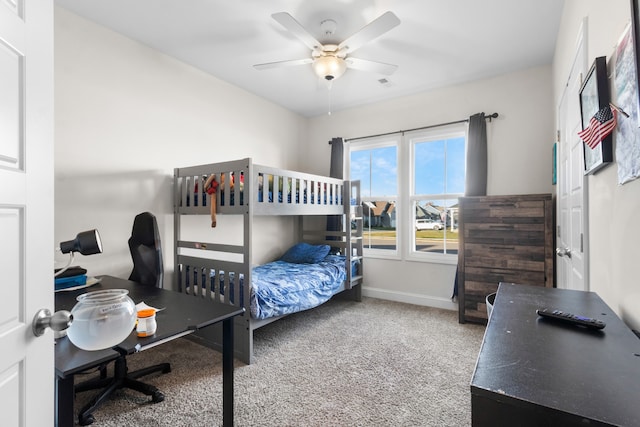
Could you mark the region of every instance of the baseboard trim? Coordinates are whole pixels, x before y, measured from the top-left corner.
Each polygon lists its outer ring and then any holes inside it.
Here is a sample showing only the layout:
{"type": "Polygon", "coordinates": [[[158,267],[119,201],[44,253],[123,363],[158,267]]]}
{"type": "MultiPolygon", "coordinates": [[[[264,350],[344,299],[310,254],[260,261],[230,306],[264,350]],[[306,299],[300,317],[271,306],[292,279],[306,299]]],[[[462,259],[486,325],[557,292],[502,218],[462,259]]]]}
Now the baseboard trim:
{"type": "Polygon", "coordinates": [[[412,304],[456,311],[458,310],[458,304],[449,299],[402,292],[392,291],[368,287],[362,287],[362,294],[363,296],[387,300],[412,304]]]}

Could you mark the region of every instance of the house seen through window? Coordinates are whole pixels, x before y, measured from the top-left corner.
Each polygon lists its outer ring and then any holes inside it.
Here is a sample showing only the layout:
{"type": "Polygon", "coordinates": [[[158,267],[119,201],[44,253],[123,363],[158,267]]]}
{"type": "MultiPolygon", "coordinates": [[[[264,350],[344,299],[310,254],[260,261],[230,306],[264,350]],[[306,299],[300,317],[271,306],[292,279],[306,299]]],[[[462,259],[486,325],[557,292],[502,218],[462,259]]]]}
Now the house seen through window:
{"type": "Polygon", "coordinates": [[[364,227],[364,241],[365,253],[369,256],[398,258],[442,262],[456,262],[458,250],[458,198],[464,194],[465,172],[466,125],[461,124],[409,133],[352,141],[348,144],[348,179],[361,181],[364,227]]]}

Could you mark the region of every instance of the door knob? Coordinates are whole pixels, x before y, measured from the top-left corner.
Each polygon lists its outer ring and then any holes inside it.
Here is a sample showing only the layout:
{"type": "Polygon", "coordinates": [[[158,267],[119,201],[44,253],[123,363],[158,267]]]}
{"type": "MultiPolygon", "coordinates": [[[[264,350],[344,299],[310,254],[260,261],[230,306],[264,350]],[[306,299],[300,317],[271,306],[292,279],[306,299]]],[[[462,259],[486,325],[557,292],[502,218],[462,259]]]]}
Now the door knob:
{"type": "Polygon", "coordinates": [[[571,258],[571,252],[569,248],[556,248],[556,253],[559,257],[563,257],[566,256],[569,258],[571,258]]]}
{"type": "Polygon", "coordinates": [[[73,317],[69,311],[63,310],[58,311],[53,314],[47,309],[41,309],[35,314],[32,324],[32,329],[35,336],[38,337],[43,335],[47,327],[49,327],[54,331],[62,331],[68,328],[72,323],[73,317]]]}

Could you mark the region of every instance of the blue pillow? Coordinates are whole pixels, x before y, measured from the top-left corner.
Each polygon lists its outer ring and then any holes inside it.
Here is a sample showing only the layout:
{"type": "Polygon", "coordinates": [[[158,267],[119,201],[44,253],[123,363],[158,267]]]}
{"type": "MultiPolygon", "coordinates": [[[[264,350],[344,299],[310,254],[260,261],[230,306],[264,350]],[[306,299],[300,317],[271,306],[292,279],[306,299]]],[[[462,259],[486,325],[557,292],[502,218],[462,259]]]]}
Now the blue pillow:
{"type": "Polygon", "coordinates": [[[313,264],[321,262],[328,254],[330,250],[330,245],[313,245],[305,243],[298,243],[290,248],[280,259],[280,260],[285,262],[303,264],[301,263],[313,264]]]}

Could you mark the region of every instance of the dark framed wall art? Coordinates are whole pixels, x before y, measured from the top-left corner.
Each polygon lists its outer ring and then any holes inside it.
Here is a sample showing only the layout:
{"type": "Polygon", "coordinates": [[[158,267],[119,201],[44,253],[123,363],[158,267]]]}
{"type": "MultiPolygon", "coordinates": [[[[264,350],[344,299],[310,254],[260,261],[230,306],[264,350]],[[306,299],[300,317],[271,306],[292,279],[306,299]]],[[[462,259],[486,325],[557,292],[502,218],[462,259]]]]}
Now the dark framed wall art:
{"type": "MultiPolygon", "coordinates": [[[[636,81],[637,87],[640,87],[640,43],[637,41],[640,40],[640,9],[639,0],[631,0],[631,28],[635,58],[636,68],[636,81]]],[[[640,89],[637,94],[640,98],[640,89]]],[[[638,125],[640,128],[640,121],[638,125]]],[[[640,100],[638,102],[640,105],[640,100]]]]}
{"type": "MultiPolygon", "coordinates": [[[[601,109],[609,107],[610,99],[610,94],[607,73],[606,56],[596,58],[587,75],[580,90],[580,102],[582,125],[582,129],[587,129],[590,125],[591,120],[601,109]]],[[[609,164],[613,161],[612,142],[612,135],[610,134],[593,147],[583,142],[585,174],[592,174],[609,164]]]]}
{"type": "MultiPolygon", "coordinates": [[[[631,23],[625,29],[614,52],[615,57],[611,89],[613,102],[626,112],[619,122],[615,132],[615,153],[618,172],[618,183],[622,185],[640,178],[640,93],[639,89],[640,61],[640,17],[639,0],[631,0],[631,23]]],[[[609,62],[613,61],[613,56],[609,62]]]]}

